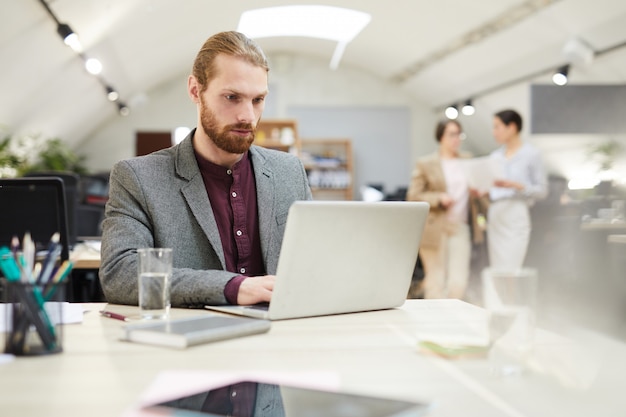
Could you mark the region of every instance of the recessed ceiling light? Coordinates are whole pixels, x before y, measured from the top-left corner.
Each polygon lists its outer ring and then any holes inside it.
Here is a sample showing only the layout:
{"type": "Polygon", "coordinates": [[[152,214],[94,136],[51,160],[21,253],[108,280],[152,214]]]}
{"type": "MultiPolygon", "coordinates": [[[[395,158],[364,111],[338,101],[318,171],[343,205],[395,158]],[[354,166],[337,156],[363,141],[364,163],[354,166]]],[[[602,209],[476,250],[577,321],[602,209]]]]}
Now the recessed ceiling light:
{"type": "Polygon", "coordinates": [[[331,61],[331,68],[336,69],[347,44],[354,39],[371,20],[371,15],[360,11],[337,7],[318,5],[296,5],[292,6],[274,7],[250,10],[242,13],[237,30],[252,38],[292,36],[310,37],[337,41],[338,44],[331,61]]]}

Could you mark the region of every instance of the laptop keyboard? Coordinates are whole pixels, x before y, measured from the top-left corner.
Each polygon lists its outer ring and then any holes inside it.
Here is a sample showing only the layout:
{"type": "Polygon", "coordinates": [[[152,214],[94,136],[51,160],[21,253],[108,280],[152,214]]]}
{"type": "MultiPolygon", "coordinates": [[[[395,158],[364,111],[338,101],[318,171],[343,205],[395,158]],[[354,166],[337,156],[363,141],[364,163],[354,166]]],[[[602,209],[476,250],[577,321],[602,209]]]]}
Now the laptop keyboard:
{"type": "Polygon", "coordinates": [[[249,305],[251,306],[246,306],[247,309],[263,311],[268,311],[269,307],[269,303],[259,303],[261,304],[249,305]]]}

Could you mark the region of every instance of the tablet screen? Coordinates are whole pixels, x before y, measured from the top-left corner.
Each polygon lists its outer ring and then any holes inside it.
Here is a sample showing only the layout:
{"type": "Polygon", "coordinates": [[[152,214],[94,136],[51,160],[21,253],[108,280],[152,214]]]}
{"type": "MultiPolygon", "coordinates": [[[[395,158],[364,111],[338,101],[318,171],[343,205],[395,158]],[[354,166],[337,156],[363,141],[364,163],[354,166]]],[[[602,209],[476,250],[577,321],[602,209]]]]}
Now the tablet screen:
{"type": "Polygon", "coordinates": [[[343,393],[333,392],[248,381],[244,381],[165,402],[148,407],[171,415],[232,417],[366,417],[423,416],[427,409],[425,404],[343,393]]]}

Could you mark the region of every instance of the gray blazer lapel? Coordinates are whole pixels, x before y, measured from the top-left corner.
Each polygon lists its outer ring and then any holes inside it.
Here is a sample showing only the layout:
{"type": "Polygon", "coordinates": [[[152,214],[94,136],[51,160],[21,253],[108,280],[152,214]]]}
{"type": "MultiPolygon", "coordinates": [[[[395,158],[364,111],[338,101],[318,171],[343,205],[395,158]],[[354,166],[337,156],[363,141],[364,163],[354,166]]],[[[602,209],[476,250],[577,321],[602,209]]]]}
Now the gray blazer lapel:
{"type": "Polygon", "coordinates": [[[254,170],[257,195],[257,202],[259,221],[259,229],[263,259],[267,260],[270,246],[270,242],[273,235],[273,228],[276,222],[272,220],[276,217],[274,212],[275,192],[274,176],[264,157],[251,146],[250,152],[252,159],[253,170],[254,170]]]}
{"type": "Polygon", "coordinates": [[[179,146],[177,150],[176,161],[176,170],[178,175],[188,180],[187,184],[181,187],[181,191],[191,211],[219,258],[223,268],[226,268],[224,253],[219,232],[209,199],[206,193],[206,189],[196,161],[193,149],[192,140],[195,128],[189,135],[179,146]]]}

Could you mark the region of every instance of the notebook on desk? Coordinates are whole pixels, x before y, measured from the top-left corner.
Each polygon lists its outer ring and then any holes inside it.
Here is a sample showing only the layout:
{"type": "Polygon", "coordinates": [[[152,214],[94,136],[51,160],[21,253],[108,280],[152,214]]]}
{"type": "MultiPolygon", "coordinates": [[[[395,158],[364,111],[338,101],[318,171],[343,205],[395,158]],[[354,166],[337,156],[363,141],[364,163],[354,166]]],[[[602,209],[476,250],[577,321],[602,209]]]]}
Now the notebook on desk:
{"type": "Polygon", "coordinates": [[[407,295],[416,262],[419,245],[429,208],[426,202],[357,202],[335,201],[298,201],[291,206],[285,230],[271,303],[267,305],[243,306],[206,306],[207,309],[272,320],[317,316],[394,308],[403,304],[407,295]]]}

